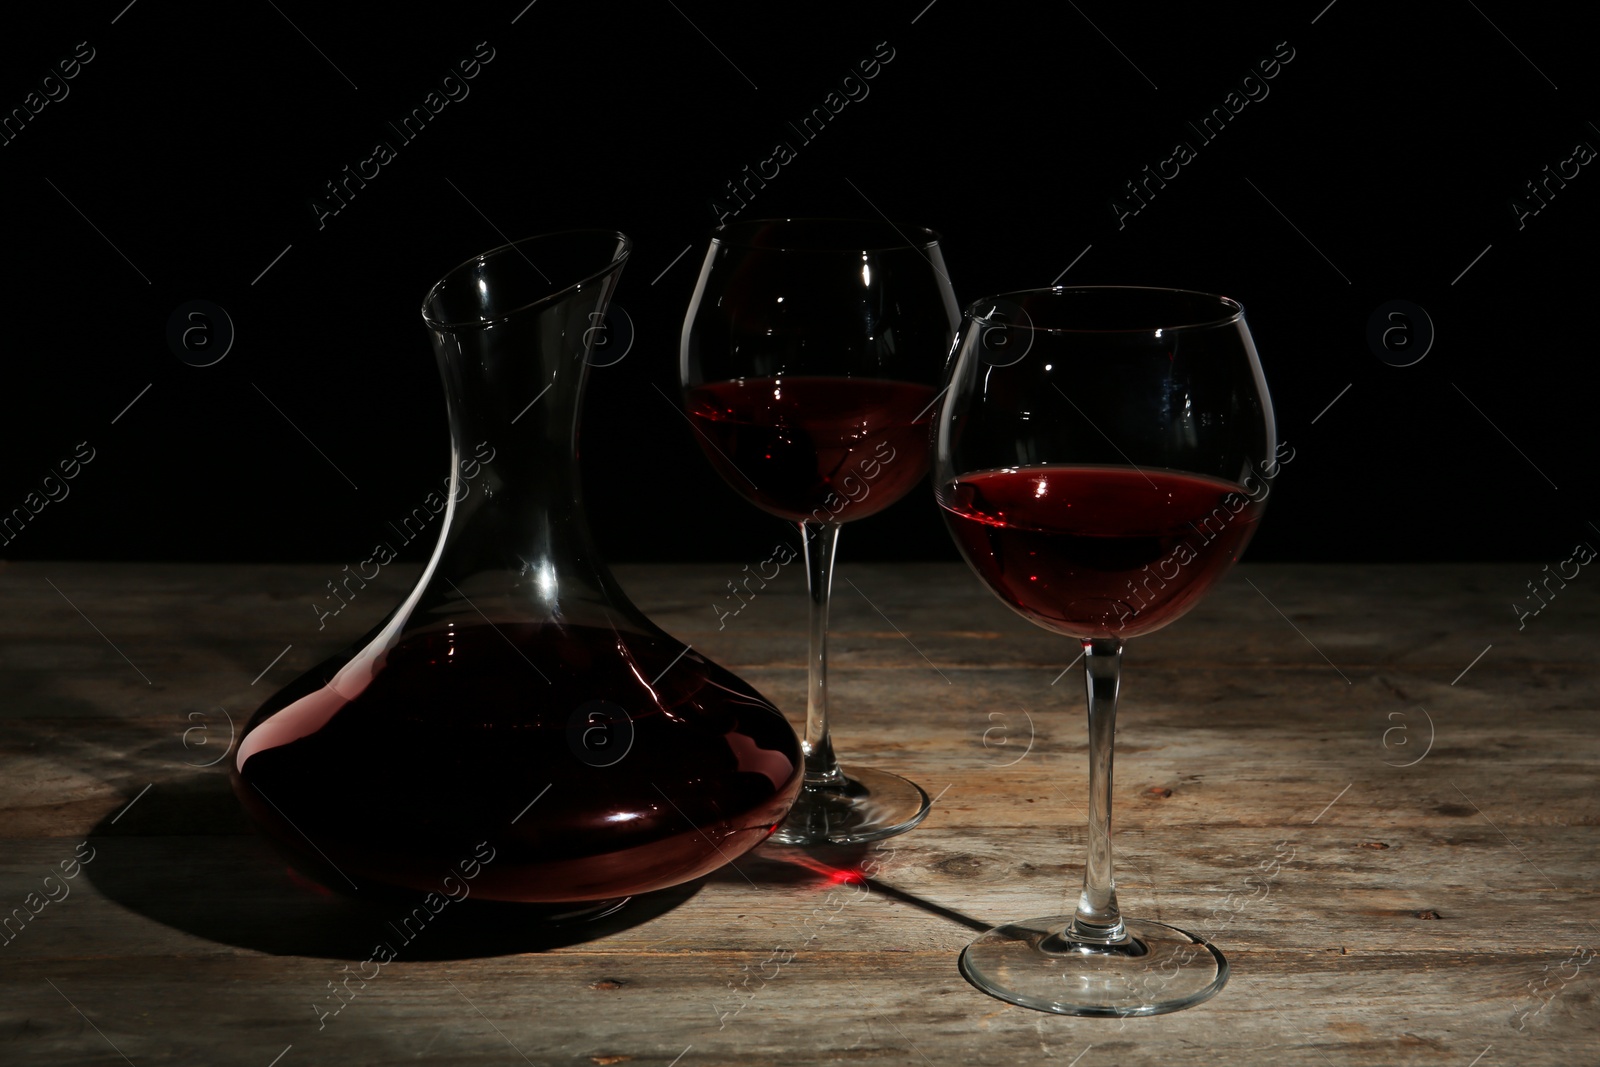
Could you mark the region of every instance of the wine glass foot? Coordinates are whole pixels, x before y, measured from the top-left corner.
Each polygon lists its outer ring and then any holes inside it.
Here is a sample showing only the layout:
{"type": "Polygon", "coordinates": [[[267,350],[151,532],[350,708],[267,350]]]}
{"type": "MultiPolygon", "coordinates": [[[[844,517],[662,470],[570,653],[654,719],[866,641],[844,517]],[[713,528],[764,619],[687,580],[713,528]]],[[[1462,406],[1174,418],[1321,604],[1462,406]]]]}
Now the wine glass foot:
{"type": "Polygon", "coordinates": [[[1165,924],[1140,920],[1124,920],[1129,938],[1110,946],[1072,940],[1070,933],[1073,915],[1030,919],[998,927],[974,940],[963,952],[960,964],[963,975],[981,990],[1004,1001],[1037,1010],[1067,1015],[1119,1017],[1153,1015],[1176,1011],[1209,999],[1226,984],[1230,968],[1218,949],[1195,936],[1165,924]]]}
{"type": "Polygon", "coordinates": [[[837,784],[804,787],[784,824],[770,838],[784,844],[843,844],[869,842],[904,833],[922,822],[931,807],[927,792],[903,777],[869,768],[841,767],[843,779],[837,784]]]}

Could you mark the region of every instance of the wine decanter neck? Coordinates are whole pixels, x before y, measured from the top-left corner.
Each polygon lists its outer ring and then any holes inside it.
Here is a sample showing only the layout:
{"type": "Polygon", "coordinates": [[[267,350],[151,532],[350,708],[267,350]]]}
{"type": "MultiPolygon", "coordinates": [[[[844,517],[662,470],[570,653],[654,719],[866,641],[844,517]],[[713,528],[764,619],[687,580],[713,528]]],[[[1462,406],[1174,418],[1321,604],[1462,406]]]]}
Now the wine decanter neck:
{"type": "Polygon", "coordinates": [[[430,568],[432,582],[448,600],[465,599],[490,615],[477,600],[480,595],[514,615],[570,620],[577,605],[585,604],[607,617],[635,614],[616,588],[595,550],[584,515],[578,469],[577,435],[589,356],[618,271],[614,270],[570,288],[562,297],[491,321],[448,327],[430,326],[446,393],[452,445],[452,492],[444,533],[430,568]]]}

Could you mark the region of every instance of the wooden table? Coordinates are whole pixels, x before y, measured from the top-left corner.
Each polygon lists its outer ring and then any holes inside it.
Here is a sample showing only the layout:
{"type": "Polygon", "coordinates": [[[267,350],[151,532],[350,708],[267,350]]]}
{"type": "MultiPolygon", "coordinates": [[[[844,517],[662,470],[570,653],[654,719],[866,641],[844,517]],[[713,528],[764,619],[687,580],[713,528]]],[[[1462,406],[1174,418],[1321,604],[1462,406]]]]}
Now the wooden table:
{"type": "MultiPolygon", "coordinates": [[[[228,734],[270,691],[361,632],[397,602],[415,574],[395,565],[321,632],[311,605],[339,567],[25,564],[3,566],[0,915],[39,909],[0,945],[0,1064],[240,1065],[737,1063],[1390,1064],[1567,1064],[1600,1062],[1596,909],[1599,579],[1578,577],[1520,631],[1509,607],[1537,566],[1243,566],[1179,625],[1129,645],[1115,788],[1120,895],[1125,911],[1209,933],[1231,961],[1232,981],[1209,1003],[1167,1016],[1122,1020],[1069,1019],[1009,1006],[966,984],[956,958],[977,927],[1071,908],[1082,872],[1086,776],[1080,667],[1060,677],[1077,649],[1018,620],[958,565],[844,565],[837,586],[832,649],[837,741],[846,758],[907,773],[939,798],[924,826],[877,849],[878,880],[868,893],[828,882],[825,862],[771,844],[709,878],[577,933],[551,938],[503,913],[429,931],[347,1001],[329,1001],[330,987],[369,954],[383,917],[296,881],[246,826],[221,771],[228,734]]],[[[792,566],[719,632],[713,608],[740,565],[618,567],[621,582],[662,626],[751,681],[786,709],[803,709],[803,575],[792,566]]]]}

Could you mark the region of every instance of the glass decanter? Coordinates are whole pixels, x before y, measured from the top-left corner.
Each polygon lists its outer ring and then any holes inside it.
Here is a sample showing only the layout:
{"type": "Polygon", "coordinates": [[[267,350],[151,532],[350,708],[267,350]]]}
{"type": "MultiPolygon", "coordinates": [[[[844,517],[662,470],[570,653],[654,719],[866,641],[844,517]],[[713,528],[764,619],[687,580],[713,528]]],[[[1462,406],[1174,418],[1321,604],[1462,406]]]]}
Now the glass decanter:
{"type": "Polygon", "coordinates": [[[451,485],[438,542],[414,588],[398,608],[355,646],[288,685],[256,711],[229,766],[235,792],[258,828],[300,868],[336,890],[395,888],[448,893],[447,880],[471,877],[471,893],[490,900],[611,905],[618,899],[696,879],[756,846],[782,822],[802,783],[799,740],[780,712],[747,684],[657,628],[630,603],[593,547],[581,501],[577,463],[578,422],[587,368],[631,241],[617,232],[575,231],[531,238],[488,251],[456,267],[432,288],[421,307],[445,385],[452,447],[451,485]]]}

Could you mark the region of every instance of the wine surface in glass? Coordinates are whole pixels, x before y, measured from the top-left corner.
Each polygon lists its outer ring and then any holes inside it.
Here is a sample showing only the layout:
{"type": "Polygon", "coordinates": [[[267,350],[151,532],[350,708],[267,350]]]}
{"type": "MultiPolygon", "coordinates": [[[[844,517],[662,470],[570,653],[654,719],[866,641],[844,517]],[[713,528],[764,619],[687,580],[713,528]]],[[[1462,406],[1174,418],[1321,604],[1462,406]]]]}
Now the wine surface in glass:
{"type": "Polygon", "coordinates": [[[975,472],[961,476],[941,488],[939,498],[949,528],[968,562],[1000,597],[1031,621],[1053,631],[1077,638],[1130,637],[1156,631],[1185,613],[1236,560],[1256,527],[1261,509],[1236,485],[1216,478],[1152,469],[1040,465],[975,472]]]}
{"type": "Polygon", "coordinates": [[[348,698],[312,674],[262,708],[237,757],[236,774],[261,826],[289,853],[305,855],[303,829],[332,870],[316,872],[336,887],[349,879],[427,891],[483,841],[496,851],[471,890],[485,899],[558,902],[596,900],[650,891],[708,873],[768,835],[783,817],[800,782],[792,732],[779,711],[733,675],[668,638],[582,626],[502,622],[419,633],[391,647],[366,684],[347,682],[348,698]]]}
{"type": "Polygon", "coordinates": [[[847,522],[877,513],[905,495],[928,471],[928,428],[935,389],[911,382],[861,378],[787,376],[714,382],[687,389],[687,408],[696,426],[716,447],[706,451],[710,460],[727,481],[764,510],[792,521],[847,522]]]}

